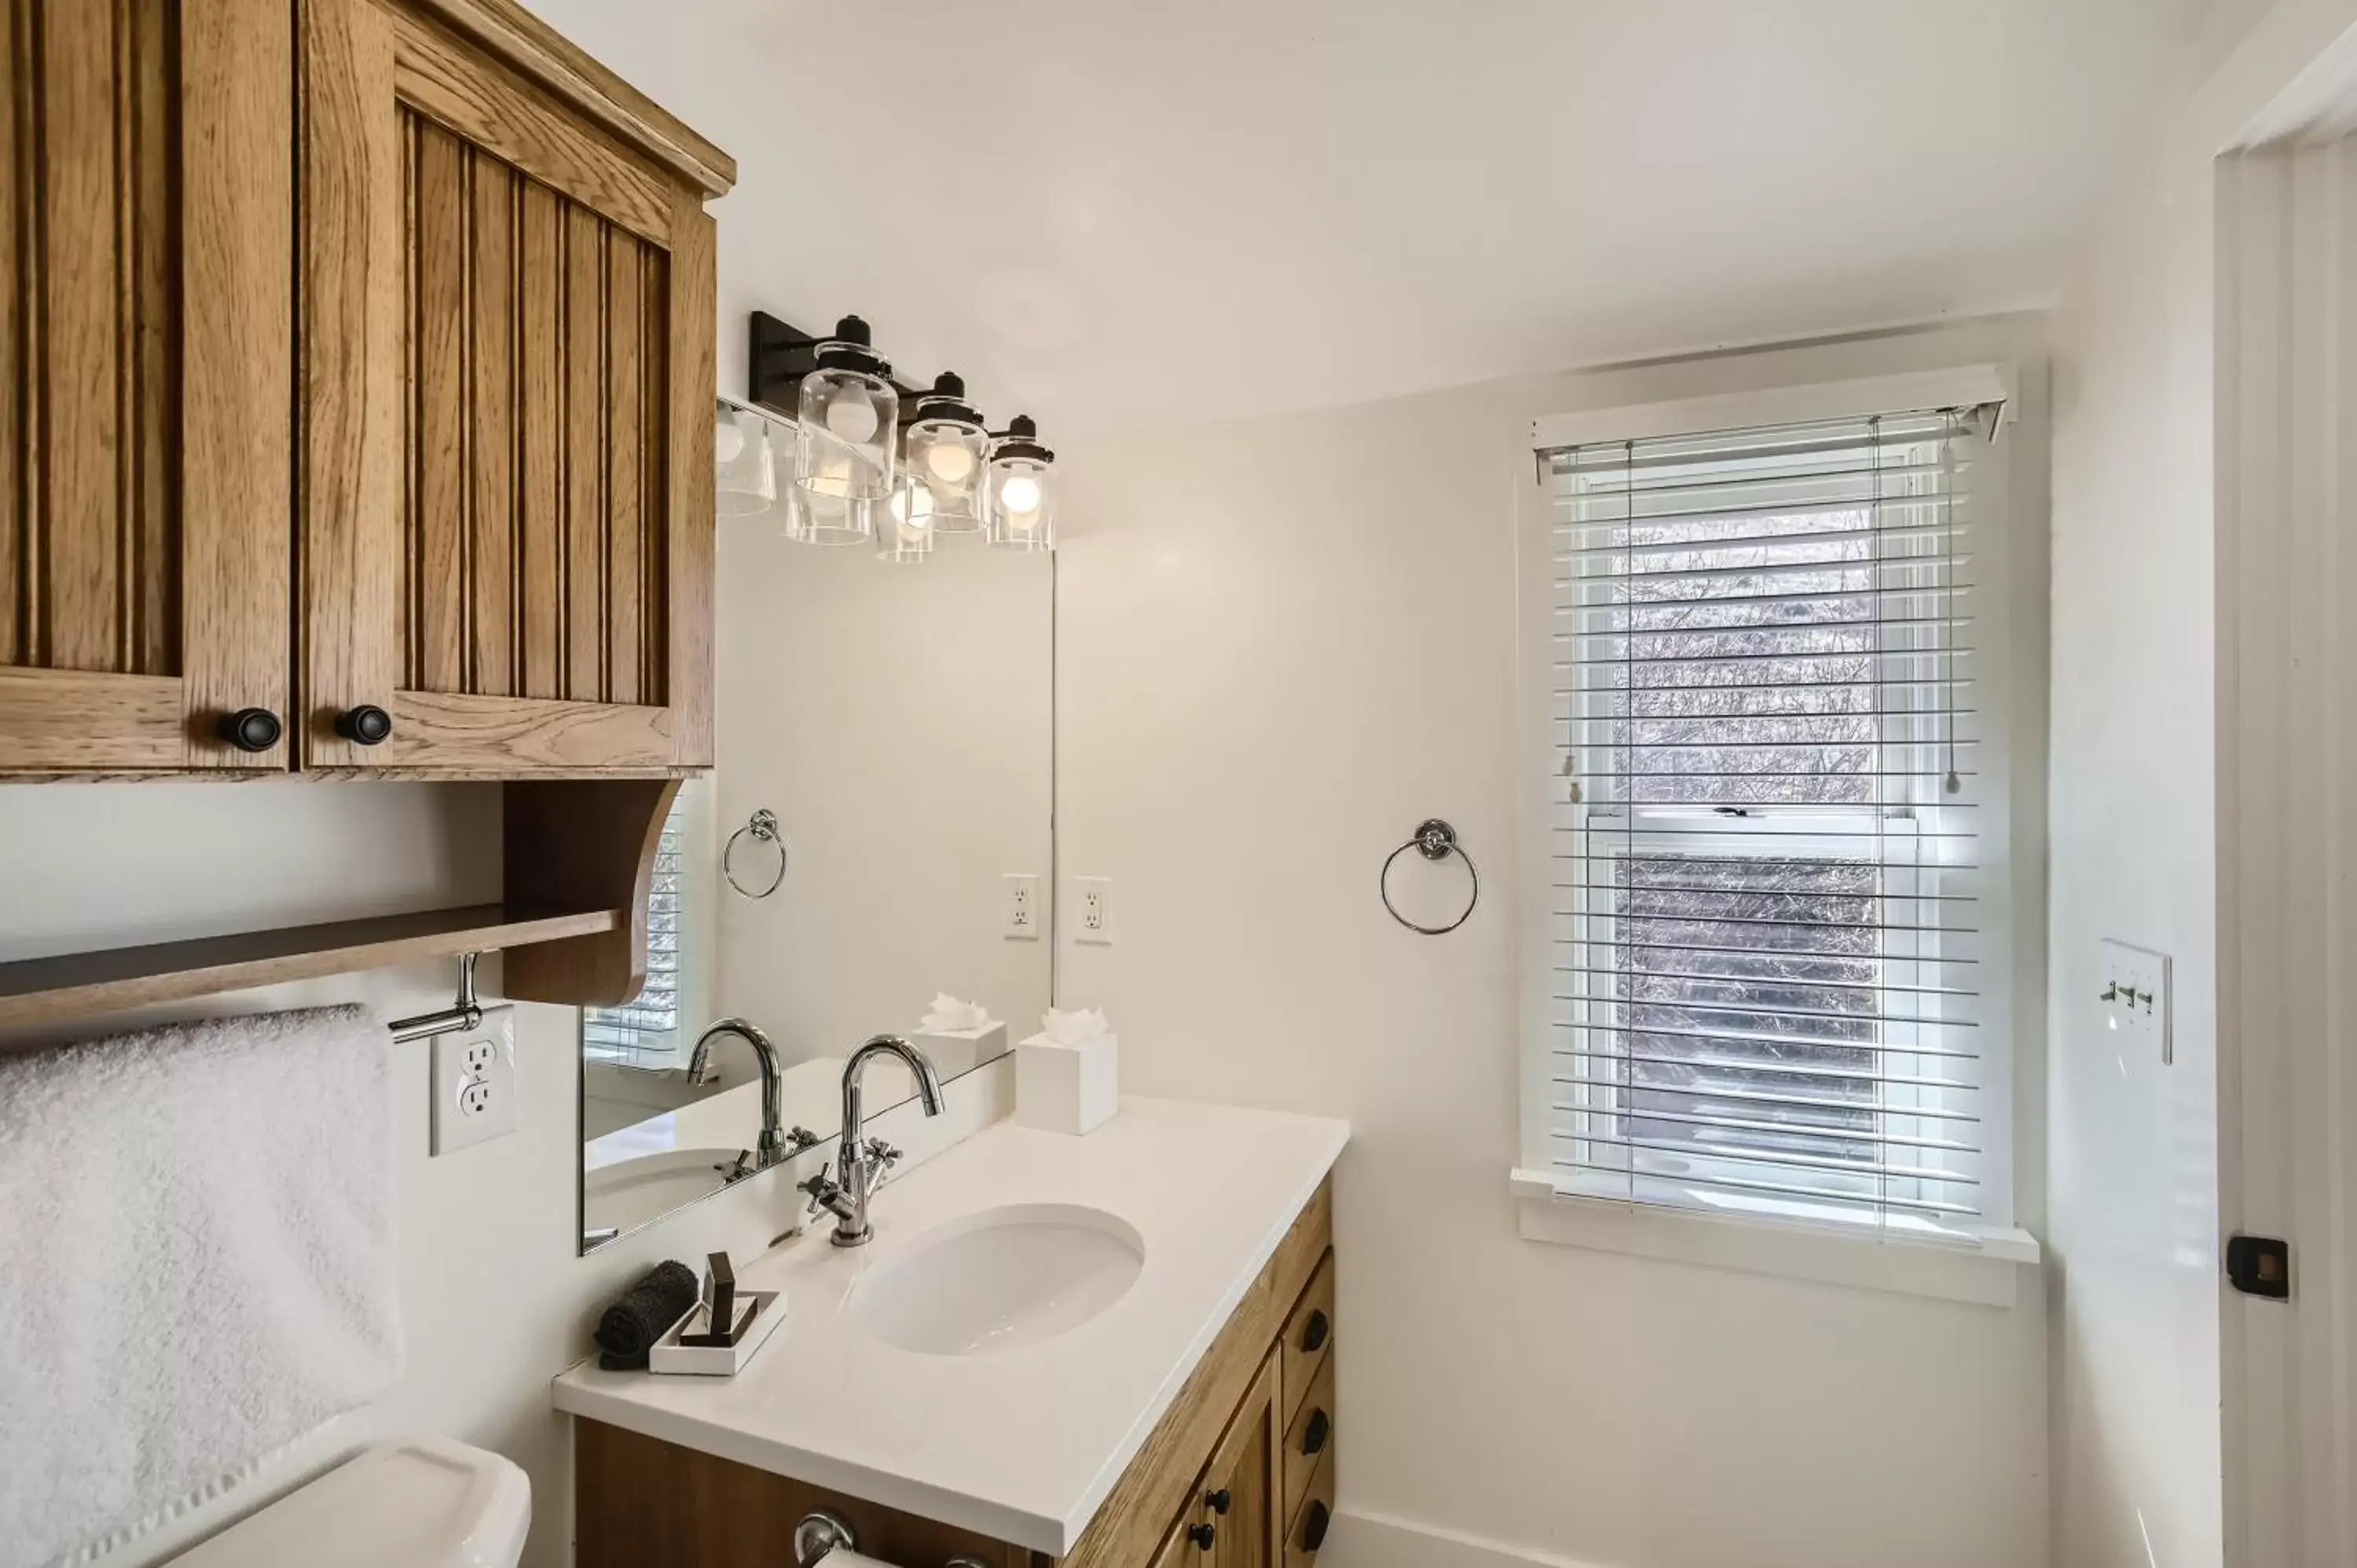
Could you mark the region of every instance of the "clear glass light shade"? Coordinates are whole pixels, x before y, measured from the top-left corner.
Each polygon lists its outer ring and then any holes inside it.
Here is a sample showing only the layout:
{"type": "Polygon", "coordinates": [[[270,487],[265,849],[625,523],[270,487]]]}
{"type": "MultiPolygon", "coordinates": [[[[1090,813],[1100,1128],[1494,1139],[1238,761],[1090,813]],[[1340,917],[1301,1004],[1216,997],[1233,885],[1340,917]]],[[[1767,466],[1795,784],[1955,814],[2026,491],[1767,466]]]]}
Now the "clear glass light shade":
{"type": "Polygon", "coordinates": [[[931,490],[909,469],[903,470],[902,480],[888,501],[870,510],[875,525],[876,553],[879,559],[900,564],[919,564],[930,558],[938,527],[938,516],[931,490]]]}
{"type": "Polygon", "coordinates": [[[1051,465],[1028,456],[1002,456],[993,460],[987,470],[985,499],[987,539],[996,547],[1045,552],[1053,548],[1054,495],[1051,465]]]}
{"type": "Polygon", "coordinates": [[[783,536],[792,542],[824,546],[850,545],[865,542],[872,536],[877,503],[845,499],[841,497],[808,491],[799,485],[788,485],[780,507],[784,516],[783,536]]]}
{"type": "Polygon", "coordinates": [[[794,485],[816,501],[877,502],[888,500],[894,486],[899,394],[884,378],[857,368],[823,365],[802,380],[794,485]]]}
{"type": "Polygon", "coordinates": [[[942,533],[979,533],[985,528],[984,498],[990,439],[983,429],[959,423],[921,419],[912,422],[907,435],[904,466],[911,481],[922,487],[931,497],[933,532],[942,533]]]}
{"type": "Polygon", "coordinates": [[[720,516],[756,516],[769,510],[778,499],[777,457],[770,421],[716,399],[715,414],[716,510],[720,516]]]}

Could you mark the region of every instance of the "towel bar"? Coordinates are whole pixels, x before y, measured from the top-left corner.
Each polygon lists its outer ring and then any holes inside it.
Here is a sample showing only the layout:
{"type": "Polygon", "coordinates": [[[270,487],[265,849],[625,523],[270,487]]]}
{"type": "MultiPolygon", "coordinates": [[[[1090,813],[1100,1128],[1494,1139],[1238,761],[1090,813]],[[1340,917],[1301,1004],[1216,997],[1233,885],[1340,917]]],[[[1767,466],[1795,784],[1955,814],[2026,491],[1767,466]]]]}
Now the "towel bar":
{"type": "Polygon", "coordinates": [[[456,1003],[449,1008],[394,1020],[387,1025],[396,1043],[404,1043],[479,1027],[482,1021],[482,1010],[476,993],[475,975],[479,954],[473,950],[458,953],[459,968],[456,1003]]]}

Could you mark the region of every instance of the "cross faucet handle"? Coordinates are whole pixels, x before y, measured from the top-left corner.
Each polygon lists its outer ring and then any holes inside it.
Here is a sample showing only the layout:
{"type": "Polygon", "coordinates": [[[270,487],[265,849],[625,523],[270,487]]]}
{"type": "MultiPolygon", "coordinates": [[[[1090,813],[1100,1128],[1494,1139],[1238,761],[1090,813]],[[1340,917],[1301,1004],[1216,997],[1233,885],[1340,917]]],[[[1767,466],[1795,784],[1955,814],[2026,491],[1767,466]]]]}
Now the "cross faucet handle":
{"type": "Polygon", "coordinates": [[[888,1170],[903,1157],[903,1153],[878,1136],[867,1138],[863,1150],[867,1157],[888,1170]]]}
{"type": "Polygon", "coordinates": [[[828,1166],[823,1164],[818,1172],[804,1181],[797,1184],[797,1189],[809,1194],[811,1200],[807,1209],[808,1214],[814,1217],[823,1209],[831,1210],[834,1201],[842,1196],[842,1188],[830,1177],[828,1166]]]}

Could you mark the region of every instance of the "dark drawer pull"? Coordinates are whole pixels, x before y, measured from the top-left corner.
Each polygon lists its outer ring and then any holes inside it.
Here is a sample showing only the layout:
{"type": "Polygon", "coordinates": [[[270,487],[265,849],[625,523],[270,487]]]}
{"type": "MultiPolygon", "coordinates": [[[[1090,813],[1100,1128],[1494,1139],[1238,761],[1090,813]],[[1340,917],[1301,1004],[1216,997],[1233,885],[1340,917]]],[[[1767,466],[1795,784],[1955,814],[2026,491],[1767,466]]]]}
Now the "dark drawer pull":
{"type": "Polygon", "coordinates": [[[1206,1493],[1204,1502],[1215,1514],[1224,1516],[1229,1513],[1232,1503],[1232,1498],[1230,1489],[1223,1487],[1206,1493]]]}
{"type": "Polygon", "coordinates": [[[220,738],[240,750],[253,754],[267,751],[278,743],[283,734],[283,725],[274,714],[266,709],[245,708],[225,715],[219,722],[216,732],[220,738]]]}
{"type": "Polygon", "coordinates": [[[1301,1535],[1301,1545],[1306,1552],[1314,1552],[1319,1550],[1327,1534],[1330,1520],[1330,1510],[1323,1500],[1311,1502],[1305,1513],[1301,1535]]]}
{"type": "Polygon", "coordinates": [[[1306,1425],[1301,1439],[1301,1452],[1306,1455],[1316,1455],[1324,1449],[1330,1434],[1331,1423],[1327,1412],[1322,1407],[1314,1410],[1306,1425]]]}
{"type": "Polygon", "coordinates": [[[1186,1532],[1186,1538],[1202,1551],[1211,1552],[1216,1539],[1216,1530],[1211,1523],[1198,1523],[1189,1527],[1186,1532]]]}
{"type": "Polygon", "coordinates": [[[1300,1349],[1306,1353],[1315,1353],[1325,1345],[1330,1334],[1330,1321],[1323,1309],[1314,1309],[1305,1323],[1300,1340],[1300,1349]]]}
{"type": "Polygon", "coordinates": [[[376,746],[389,738],[394,726],[391,716],[383,708],[371,704],[362,704],[348,710],[339,715],[334,724],[335,732],[343,738],[363,746],[376,746]]]}

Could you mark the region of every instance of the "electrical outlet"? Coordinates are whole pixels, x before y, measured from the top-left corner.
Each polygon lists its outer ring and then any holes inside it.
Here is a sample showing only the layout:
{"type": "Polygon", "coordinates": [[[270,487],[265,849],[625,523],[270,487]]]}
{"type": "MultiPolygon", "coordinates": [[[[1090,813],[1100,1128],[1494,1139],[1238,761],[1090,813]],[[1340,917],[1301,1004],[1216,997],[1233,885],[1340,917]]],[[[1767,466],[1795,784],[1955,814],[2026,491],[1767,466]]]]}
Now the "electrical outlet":
{"type": "Polygon", "coordinates": [[[481,1025],[476,1030],[443,1035],[433,1039],[431,1130],[431,1155],[437,1155],[512,1132],[517,1127],[519,1112],[514,1034],[514,1010],[511,1004],[485,1007],[481,1025]]]}
{"type": "Polygon", "coordinates": [[[1038,940],[1043,921],[1039,902],[1039,877],[1033,874],[1006,874],[1002,879],[1002,932],[1005,937],[1015,940],[1038,940]]]}
{"type": "Polygon", "coordinates": [[[1078,918],[1075,940],[1109,945],[1114,941],[1113,883],[1111,878],[1082,877],[1075,880],[1078,900],[1078,918]]]}

